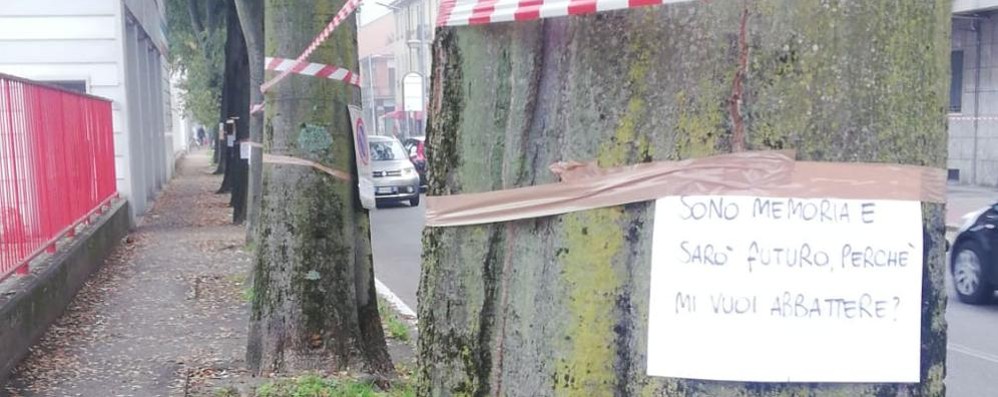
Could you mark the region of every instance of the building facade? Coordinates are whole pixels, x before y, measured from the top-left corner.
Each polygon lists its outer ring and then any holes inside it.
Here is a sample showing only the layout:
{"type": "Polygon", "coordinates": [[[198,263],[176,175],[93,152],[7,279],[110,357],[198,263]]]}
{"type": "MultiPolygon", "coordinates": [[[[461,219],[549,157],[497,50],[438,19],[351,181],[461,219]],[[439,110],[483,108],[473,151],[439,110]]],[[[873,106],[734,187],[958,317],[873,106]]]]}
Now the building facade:
{"type": "Polygon", "coordinates": [[[2,0],[0,7],[0,72],[49,83],[103,97],[112,100],[116,174],[118,192],[129,199],[135,217],[143,214],[171,175],[176,151],[177,133],[186,134],[182,126],[174,126],[176,120],[171,109],[171,86],[166,61],[165,5],[163,0],[2,0]]]}
{"type": "Polygon", "coordinates": [[[386,115],[391,114],[396,110],[396,103],[397,80],[395,53],[396,40],[395,21],[394,13],[388,13],[358,28],[358,51],[363,98],[363,107],[365,111],[365,117],[370,127],[369,132],[376,135],[391,135],[390,125],[386,124],[386,115]]]}
{"type": "Polygon", "coordinates": [[[386,115],[386,124],[391,125],[398,137],[421,136],[425,134],[425,108],[429,95],[429,85],[432,61],[431,49],[436,25],[436,18],[440,2],[439,0],[398,0],[391,4],[395,19],[396,43],[394,47],[398,78],[396,96],[396,101],[399,105],[395,112],[386,115]]]}

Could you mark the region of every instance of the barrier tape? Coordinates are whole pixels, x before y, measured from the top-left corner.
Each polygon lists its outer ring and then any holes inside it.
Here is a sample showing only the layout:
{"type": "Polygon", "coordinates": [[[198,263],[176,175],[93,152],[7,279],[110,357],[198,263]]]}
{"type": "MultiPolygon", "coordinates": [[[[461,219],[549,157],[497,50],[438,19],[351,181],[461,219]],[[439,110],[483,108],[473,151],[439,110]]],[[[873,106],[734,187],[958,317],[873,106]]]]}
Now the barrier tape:
{"type": "Polygon", "coordinates": [[[265,105],[265,101],[258,104],[252,105],[251,104],[250,111],[249,111],[251,115],[264,110],[265,105]]]}
{"type": "MultiPolygon", "coordinates": [[[[314,161],[299,158],[291,156],[270,154],[264,153],[262,158],[263,163],[270,164],[292,165],[307,166],[327,174],[337,179],[344,181],[351,181],[352,177],[349,173],[329,167],[314,161]]],[[[240,141],[240,144],[245,144],[252,147],[264,148],[261,143],[249,141],[240,141]]]]}
{"type": "MultiPolygon", "coordinates": [[[[294,61],[297,67],[303,62],[307,60],[311,53],[315,51],[321,43],[323,43],[341,22],[352,13],[358,6],[361,0],[348,0],[333,18],[326,26],[313,40],[310,44],[294,61]]],[[[290,68],[269,81],[260,86],[261,92],[265,92],[271,87],[282,80],[290,74],[294,68],[290,68]]]]}
{"type": "Polygon", "coordinates": [[[942,169],[896,164],[797,162],[790,153],[769,151],[765,152],[744,152],[680,161],[664,161],[607,169],[581,164],[556,164],[550,169],[561,177],[561,182],[478,193],[466,193],[426,197],[426,227],[441,227],[472,225],[528,219],[652,200],[672,195],[735,195],[812,198],[911,200],[943,204],[946,199],[946,175],[942,169]]]}
{"type": "Polygon", "coordinates": [[[324,64],[307,62],[299,62],[290,59],[273,57],[265,57],[265,69],[275,71],[290,71],[292,73],[342,81],[359,87],[361,83],[360,76],[346,69],[334,66],[324,64]]]}
{"type": "Polygon", "coordinates": [[[959,116],[953,115],[955,116],[948,116],[948,120],[963,121],[998,121],[998,116],[959,116]]]}
{"type": "Polygon", "coordinates": [[[438,15],[437,26],[450,26],[473,25],[512,21],[523,21],[571,15],[580,15],[605,11],[657,5],[693,2],[698,0],[442,0],[438,15]]]}

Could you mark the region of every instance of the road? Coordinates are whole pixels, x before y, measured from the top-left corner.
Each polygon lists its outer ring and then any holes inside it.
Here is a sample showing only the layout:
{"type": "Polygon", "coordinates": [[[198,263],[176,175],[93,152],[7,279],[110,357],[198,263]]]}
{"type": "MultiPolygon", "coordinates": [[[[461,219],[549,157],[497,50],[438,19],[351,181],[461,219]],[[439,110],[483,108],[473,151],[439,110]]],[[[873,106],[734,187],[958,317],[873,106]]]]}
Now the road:
{"type": "Polygon", "coordinates": [[[417,300],[416,294],[420,277],[421,237],[425,220],[425,200],[421,200],[419,207],[413,208],[404,203],[371,211],[372,241],[376,278],[383,283],[408,306],[415,312],[417,300]]]}
{"type": "MultiPolygon", "coordinates": [[[[998,340],[998,302],[990,305],[978,306],[968,305],[958,302],[949,280],[947,284],[950,298],[947,313],[949,340],[947,378],[947,395],[957,397],[998,396],[998,340]]],[[[398,206],[373,211],[371,216],[376,277],[414,311],[417,303],[416,295],[420,274],[421,233],[424,223],[425,209],[422,204],[415,209],[403,204],[398,206]]]]}
{"type": "Polygon", "coordinates": [[[958,301],[950,279],[946,281],[949,294],[949,303],[947,308],[948,336],[947,369],[947,395],[956,397],[985,396],[998,396],[998,380],[994,377],[998,372],[998,340],[995,336],[998,329],[998,302],[988,305],[976,306],[964,304],[958,301]]]}

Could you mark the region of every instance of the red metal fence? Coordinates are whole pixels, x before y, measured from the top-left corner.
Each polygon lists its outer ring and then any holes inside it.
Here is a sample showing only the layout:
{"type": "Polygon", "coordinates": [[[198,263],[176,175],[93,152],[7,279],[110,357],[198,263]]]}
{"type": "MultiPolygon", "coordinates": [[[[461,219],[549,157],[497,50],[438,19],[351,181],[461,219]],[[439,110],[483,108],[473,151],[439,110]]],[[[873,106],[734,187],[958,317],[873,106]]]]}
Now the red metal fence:
{"type": "Polygon", "coordinates": [[[62,238],[74,235],[77,227],[117,197],[114,158],[111,102],[102,98],[77,93],[11,76],[0,74],[0,281],[15,271],[26,272],[28,263],[44,251],[54,251],[56,242],[62,238]]]}

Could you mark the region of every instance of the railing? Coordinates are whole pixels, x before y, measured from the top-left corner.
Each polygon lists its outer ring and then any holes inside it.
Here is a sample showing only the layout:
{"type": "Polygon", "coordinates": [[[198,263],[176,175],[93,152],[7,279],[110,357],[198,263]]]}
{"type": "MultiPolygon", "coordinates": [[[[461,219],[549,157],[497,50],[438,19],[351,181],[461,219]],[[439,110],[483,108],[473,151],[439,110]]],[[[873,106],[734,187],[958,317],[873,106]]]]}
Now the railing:
{"type": "Polygon", "coordinates": [[[54,252],[57,242],[65,237],[72,237],[78,228],[117,197],[114,158],[111,102],[105,99],[58,88],[7,75],[0,74],[0,282],[14,272],[27,273],[28,264],[45,251],[54,252]]]}

